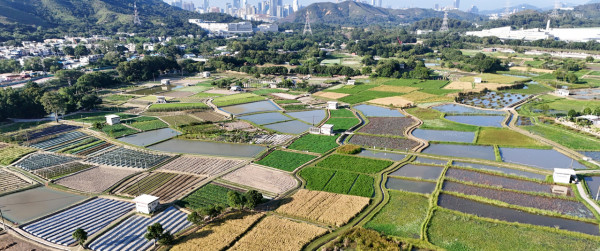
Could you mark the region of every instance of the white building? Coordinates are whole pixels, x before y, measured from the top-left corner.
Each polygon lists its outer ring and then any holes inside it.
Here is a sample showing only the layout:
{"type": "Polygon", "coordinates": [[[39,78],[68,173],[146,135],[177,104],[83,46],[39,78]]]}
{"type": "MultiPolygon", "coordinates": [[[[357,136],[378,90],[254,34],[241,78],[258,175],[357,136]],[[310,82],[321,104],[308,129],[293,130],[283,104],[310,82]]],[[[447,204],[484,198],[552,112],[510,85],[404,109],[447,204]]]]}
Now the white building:
{"type": "Polygon", "coordinates": [[[555,92],[556,95],[563,96],[568,96],[570,95],[570,91],[567,89],[556,89],[555,92]]]}
{"type": "Polygon", "coordinates": [[[162,79],[161,81],[161,85],[170,85],[171,83],[170,79],[162,79]]]}
{"type": "Polygon", "coordinates": [[[329,101],[328,103],[327,101],[327,109],[332,110],[337,110],[338,108],[338,102],[333,101],[329,101]]]}
{"type": "Polygon", "coordinates": [[[157,102],[155,102],[159,104],[163,104],[167,103],[166,98],[165,96],[157,96],[157,102]]]}
{"type": "Polygon", "coordinates": [[[202,72],[202,76],[205,78],[209,78],[211,76],[211,72],[207,71],[203,71],[205,72],[202,72]]]}
{"type": "Polygon", "coordinates": [[[106,121],[106,123],[109,125],[113,125],[120,124],[120,116],[116,115],[107,115],[106,117],[105,115],[106,121]]]}
{"type": "Polygon", "coordinates": [[[356,83],[356,81],[354,80],[348,80],[347,85],[355,85],[356,83]]]}
{"type": "Polygon", "coordinates": [[[257,26],[257,29],[262,32],[278,32],[279,27],[278,26],[276,23],[265,23],[267,24],[262,24],[257,26]]]}
{"type": "Polygon", "coordinates": [[[575,180],[576,178],[576,174],[574,170],[572,169],[554,168],[553,179],[554,182],[557,183],[567,184],[571,183],[571,180],[575,180]]]}
{"type": "Polygon", "coordinates": [[[480,31],[472,31],[466,32],[466,35],[470,35],[480,37],[489,37],[493,36],[502,39],[514,39],[532,41],[538,40],[553,39],[570,42],[600,41],[600,27],[586,28],[550,28],[549,23],[546,29],[527,29],[513,30],[510,26],[480,31]]]}
{"type": "Polygon", "coordinates": [[[250,22],[226,23],[219,23],[208,21],[204,21],[200,19],[189,19],[189,23],[198,25],[198,26],[215,34],[224,34],[222,35],[234,34],[253,33],[253,28],[250,22]]]}
{"type": "Polygon", "coordinates": [[[320,127],[312,127],[309,129],[309,133],[312,134],[318,134],[331,136],[335,135],[335,134],[333,130],[334,125],[330,124],[325,124],[320,127]]]}
{"type": "Polygon", "coordinates": [[[475,77],[474,79],[474,83],[477,84],[481,84],[482,82],[482,78],[480,77],[475,77]]]}
{"type": "Polygon", "coordinates": [[[593,126],[598,127],[600,127],[600,116],[590,115],[583,115],[585,116],[580,116],[575,119],[583,119],[587,120],[591,122],[593,126]]]}
{"type": "Polygon", "coordinates": [[[133,202],[136,203],[136,211],[139,213],[150,214],[154,212],[157,208],[159,205],[159,197],[152,196],[152,195],[143,194],[133,199],[133,202]]]}

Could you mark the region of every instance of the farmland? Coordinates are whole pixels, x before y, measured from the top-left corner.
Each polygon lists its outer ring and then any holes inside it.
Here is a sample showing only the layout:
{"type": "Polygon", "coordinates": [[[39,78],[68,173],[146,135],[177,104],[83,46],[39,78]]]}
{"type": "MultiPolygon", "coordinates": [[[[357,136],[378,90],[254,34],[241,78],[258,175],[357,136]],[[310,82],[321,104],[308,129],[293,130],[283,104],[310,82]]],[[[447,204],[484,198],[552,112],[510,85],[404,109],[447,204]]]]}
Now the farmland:
{"type": "Polygon", "coordinates": [[[420,229],[427,216],[427,211],[430,203],[426,197],[419,195],[390,190],[389,192],[390,198],[389,202],[376,214],[374,218],[365,225],[365,228],[369,228],[388,235],[411,238],[420,238],[420,229]]]}
{"type": "Polygon", "coordinates": [[[13,236],[13,234],[5,233],[1,234],[0,235],[0,247],[4,248],[2,249],[4,250],[11,251],[32,250],[43,251],[47,251],[50,250],[39,245],[31,242],[25,241],[18,237],[13,236]]]}
{"type": "Polygon", "coordinates": [[[110,192],[121,195],[125,195],[134,197],[143,194],[148,194],[156,196],[160,198],[162,202],[170,202],[178,198],[196,188],[197,186],[203,179],[196,176],[180,174],[157,172],[150,173],[142,173],[122,183],[110,192]]]}
{"type": "Polygon", "coordinates": [[[198,189],[189,195],[182,199],[179,203],[182,206],[193,209],[207,206],[212,205],[221,205],[223,206],[228,205],[227,196],[228,191],[237,191],[228,188],[222,185],[218,185],[213,183],[210,183],[198,189]]]}
{"type": "Polygon", "coordinates": [[[137,172],[136,170],[111,168],[107,167],[95,167],[88,170],[66,177],[56,180],[55,183],[69,188],[89,193],[101,193],[126,177],[137,172]]]}
{"type": "Polygon", "coordinates": [[[87,165],[75,162],[76,163],[70,163],[63,165],[56,166],[40,169],[35,170],[34,173],[37,175],[50,180],[59,178],[69,174],[81,171],[87,169],[91,167],[91,165],[87,165]]]}
{"type": "Polygon", "coordinates": [[[360,129],[359,132],[369,134],[387,135],[402,136],[408,127],[413,125],[417,122],[409,118],[397,118],[377,117],[369,118],[369,123],[360,129]]]}
{"type": "Polygon", "coordinates": [[[118,167],[137,168],[143,169],[150,168],[168,159],[170,157],[166,155],[156,154],[149,152],[144,152],[130,149],[126,148],[119,148],[103,153],[87,160],[87,162],[102,165],[106,165],[118,167]]]}
{"type": "Polygon", "coordinates": [[[245,161],[228,159],[210,158],[196,157],[186,156],[182,156],[160,167],[159,170],[170,171],[194,174],[209,177],[214,176],[226,171],[230,170],[243,164],[245,161]]]}
{"type": "Polygon", "coordinates": [[[248,165],[224,176],[223,179],[227,181],[258,189],[259,190],[275,194],[281,194],[290,190],[296,187],[298,183],[296,179],[286,173],[269,169],[254,165],[248,165]]]}
{"type": "Polygon", "coordinates": [[[60,155],[41,153],[37,153],[30,155],[18,162],[15,166],[27,171],[33,171],[35,170],[63,164],[77,160],[76,158],[60,155]]]}
{"type": "Polygon", "coordinates": [[[0,193],[5,193],[10,192],[28,187],[33,185],[34,184],[10,172],[4,170],[0,170],[0,193]]]}
{"type": "Polygon", "coordinates": [[[277,217],[278,216],[268,216],[262,220],[244,236],[240,240],[236,242],[230,250],[300,250],[305,245],[313,239],[327,232],[326,229],[315,226],[305,223],[301,223],[277,217]]]}
{"type": "Polygon", "coordinates": [[[223,250],[231,245],[241,235],[250,229],[250,227],[264,216],[263,214],[235,213],[236,214],[231,214],[208,225],[189,235],[185,236],[181,242],[171,248],[172,251],[204,250],[208,251],[217,250],[223,250]]]}
{"type": "Polygon", "coordinates": [[[196,111],[189,114],[193,115],[193,116],[205,121],[215,122],[224,120],[225,118],[221,115],[213,111],[196,111]]]}
{"type": "Polygon", "coordinates": [[[306,182],[306,189],[331,192],[360,196],[363,197],[372,197],[374,192],[374,178],[364,174],[359,174],[342,171],[337,171],[312,167],[308,167],[301,170],[299,174],[306,182]]]}
{"type": "Polygon", "coordinates": [[[111,223],[113,221],[133,210],[135,204],[127,202],[97,198],[46,218],[39,221],[34,222],[23,227],[24,230],[36,236],[60,245],[67,246],[75,243],[77,241],[72,237],[73,229],[78,228],[84,229],[88,234],[92,235],[111,223]],[[61,222],[61,224],[56,224],[56,222],[61,222]]]}
{"type": "Polygon", "coordinates": [[[122,123],[124,123],[128,125],[141,131],[147,131],[159,129],[168,127],[169,126],[157,118],[153,117],[138,117],[128,120],[122,121],[122,123]]]}
{"type": "Polygon", "coordinates": [[[365,207],[369,204],[369,198],[324,192],[306,190],[302,189],[292,196],[291,201],[279,207],[275,212],[320,222],[339,227],[345,224],[360,212],[365,207]]]}
{"type": "MultiPolygon", "coordinates": [[[[130,128],[122,124],[117,124],[115,125],[109,125],[102,127],[101,131],[105,133],[107,135],[113,138],[117,138],[120,137],[137,133],[139,131],[130,128]]],[[[94,130],[98,130],[96,129],[94,128],[94,130]]]]}
{"type": "Polygon", "coordinates": [[[266,157],[261,160],[255,163],[259,164],[291,172],[300,166],[316,158],[316,156],[291,152],[281,151],[274,151],[266,157]]]}
{"type": "Polygon", "coordinates": [[[187,115],[176,115],[172,116],[165,116],[160,118],[171,126],[176,127],[183,125],[188,125],[192,123],[197,123],[201,122],[201,121],[191,116],[187,115]]]}
{"type": "Polygon", "coordinates": [[[476,131],[477,127],[475,126],[457,123],[446,119],[443,117],[443,113],[432,109],[416,108],[411,108],[406,110],[407,112],[423,121],[423,125],[419,128],[424,129],[442,130],[463,131],[476,131]]]}
{"type": "Polygon", "coordinates": [[[317,167],[334,170],[348,171],[361,173],[372,174],[376,173],[381,171],[392,164],[394,162],[383,160],[379,160],[357,157],[352,156],[342,155],[335,154],[330,156],[316,164],[317,167]]]}
{"type": "Polygon", "coordinates": [[[237,94],[226,96],[218,97],[213,100],[213,104],[214,104],[219,107],[236,105],[241,104],[249,103],[259,101],[265,100],[265,98],[251,93],[247,93],[245,94],[237,94]]]}
{"type": "Polygon", "coordinates": [[[522,128],[531,132],[537,135],[544,137],[564,146],[572,149],[581,150],[590,150],[595,151],[600,150],[600,144],[598,141],[583,134],[565,129],[558,126],[554,126],[538,124],[539,125],[524,126],[522,128]]]}
{"type": "Polygon", "coordinates": [[[333,118],[351,118],[355,117],[353,112],[347,109],[340,109],[336,110],[330,110],[331,116],[333,118]]]}
{"type": "Polygon", "coordinates": [[[484,128],[478,133],[477,144],[492,145],[510,146],[523,147],[535,147],[544,146],[546,145],[534,139],[514,131],[508,129],[494,128],[484,128]]]}
{"type": "Polygon", "coordinates": [[[317,153],[324,153],[334,148],[338,147],[336,140],[337,138],[333,136],[320,135],[308,134],[293,142],[288,148],[301,151],[307,151],[317,153]]]}
{"type": "Polygon", "coordinates": [[[365,146],[367,148],[373,147],[391,149],[404,150],[404,151],[413,149],[420,144],[415,141],[404,138],[396,138],[373,136],[367,135],[355,134],[350,138],[349,143],[357,145],[365,146]]]}
{"type": "Polygon", "coordinates": [[[0,148],[0,165],[9,165],[19,159],[25,155],[35,151],[34,149],[16,146],[8,146],[4,145],[4,147],[0,148]]]}
{"type": "Polygon", "coordinates": [[[472,171],[463,170],[461,169],[452,168],[447,171],[446,176],[451,179],[465,182],[469,182],[489,186],[520,191],[543,193],[551,194],[551,185],[538,183],[534,182],[515,179],[472,171]]]}
{"type": "Polygon", "coordinates": [[[154,104],[147,110],[150,112],[169,112],[176,111],[195,110],[199,110],[208,109],[209,107],[207,104],[203,103],[169,103],[165,104],[154,104]]]}
{"type": "Polygon", "coordinates": [[[357,118],[331,118],[325,123],[334,125],[333,130],[337,133],[341,133],[346,131],[356,125],[360,122],[357,118]]]}

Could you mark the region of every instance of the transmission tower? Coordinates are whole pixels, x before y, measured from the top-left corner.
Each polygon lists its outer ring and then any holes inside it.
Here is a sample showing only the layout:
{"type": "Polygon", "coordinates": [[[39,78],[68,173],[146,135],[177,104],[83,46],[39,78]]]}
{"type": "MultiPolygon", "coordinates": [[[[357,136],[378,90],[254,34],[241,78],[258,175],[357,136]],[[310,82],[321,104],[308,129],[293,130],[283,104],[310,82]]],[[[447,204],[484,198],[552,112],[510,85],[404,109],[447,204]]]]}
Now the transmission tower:
{"type": "Polygon", "coordinates": [[[448,17],[448,13],[449,12],[445,11],[444,17],[441,29],[439,30],[442,32],[448,32],[449,30],[448,17]]]}
{"type": "Polygon", "coordinates": [[[313,34],[310,22],[310,17],[309,19],[310,12],[307,12],[306,15],[306,21],[303,33],[303,35],[307,35],[305,34],[310,33],[310,35],[314,35],[313,34]]]}
{"type": "Polygon", "coordinates": [[[141,25],[141,21],[140,20],[138,11],[137,6],[137,2],[134,2],[134,25],[141,25]]]}

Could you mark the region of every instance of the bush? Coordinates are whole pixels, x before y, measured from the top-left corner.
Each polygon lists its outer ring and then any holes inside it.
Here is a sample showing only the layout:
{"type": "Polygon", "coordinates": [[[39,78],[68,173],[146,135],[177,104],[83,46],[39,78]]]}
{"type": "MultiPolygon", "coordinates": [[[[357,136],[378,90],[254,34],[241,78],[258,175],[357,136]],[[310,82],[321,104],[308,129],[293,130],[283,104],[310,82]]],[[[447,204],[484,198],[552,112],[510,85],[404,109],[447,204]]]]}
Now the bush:
{"type": "Polygon", "coordinates": [[[357,145],[353,145],[349,144],[350,145],[344,145],[338,148],[337,151],[338,153],[347,154],[356,154],[361,152],[363,148],[357,145]]]}

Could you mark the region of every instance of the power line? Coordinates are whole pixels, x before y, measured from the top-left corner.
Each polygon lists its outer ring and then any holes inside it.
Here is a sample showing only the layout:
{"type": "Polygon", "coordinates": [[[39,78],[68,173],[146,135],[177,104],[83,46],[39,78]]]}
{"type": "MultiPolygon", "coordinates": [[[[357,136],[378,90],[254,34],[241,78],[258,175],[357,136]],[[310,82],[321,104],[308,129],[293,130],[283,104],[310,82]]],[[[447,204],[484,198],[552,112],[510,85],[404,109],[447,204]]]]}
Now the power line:
{"type": "Polygon", "coordinates": [[[303,33],[303,35],[307,35],[305,34],[310,33],[310,35],[314,35],[313,34],[310,22],[310,17],[309,19],[310,12],[307,11],[306,16],[306,21],[303,33]]]}

